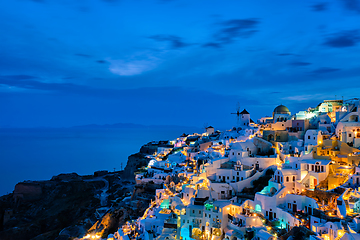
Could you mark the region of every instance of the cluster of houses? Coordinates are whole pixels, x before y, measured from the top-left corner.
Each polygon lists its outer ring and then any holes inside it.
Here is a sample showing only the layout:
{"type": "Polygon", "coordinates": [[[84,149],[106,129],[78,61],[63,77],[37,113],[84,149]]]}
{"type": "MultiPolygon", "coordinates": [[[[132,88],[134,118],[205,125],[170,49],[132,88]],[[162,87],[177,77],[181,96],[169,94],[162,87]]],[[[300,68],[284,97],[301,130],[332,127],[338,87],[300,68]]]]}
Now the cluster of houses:
{"type": "Polygon", "coordinates": [[[330,240],[339,239],[360,239],[360,120],[360,99],[344,100],[327,100],[312,108],[292,114],[285,105],[276,106],[271,117],[263,117],[256,123],[251,120],[249,112],[245,110],[240,113],[238,126],[224,132],[216,131],[210,126],[201,134],[183,135],[173,141],[153,142],[143,148],[150,159],[149,164],[145,171],[135,176],[137,184],[162,184],[164,188],[156,190],[156,196],[142,217],[122,227],[107,239],[120,239],[169,240],[174,239],[193,240],[207,239],[216,240],[225,239],[232,240],[255,239],[316,239],[330,240]]]}

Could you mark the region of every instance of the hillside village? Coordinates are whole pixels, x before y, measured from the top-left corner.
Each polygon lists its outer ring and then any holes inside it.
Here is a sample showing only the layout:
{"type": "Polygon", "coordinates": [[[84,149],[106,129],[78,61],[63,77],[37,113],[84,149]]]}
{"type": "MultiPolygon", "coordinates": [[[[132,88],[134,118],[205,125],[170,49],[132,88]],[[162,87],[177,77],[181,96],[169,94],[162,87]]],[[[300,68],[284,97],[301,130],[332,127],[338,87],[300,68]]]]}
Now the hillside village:
{"type": "MultiPolygon", "coordinates": [[[[254,239],[314,239],[332,240],[360,239],[360,120],[360,99],[326,100],[315,107],[292,114],[285,105],[276,106],[271,117],[263,117],[255,123],[246,109],[237,112],[238,126],[225,132],[216,131],[212,126],[208,126],[204,133],[188,135],[184,134],[174,140],[151,142],[141,148],[141,152],[146,154],[149,161],[148,167],[139,169],[135,177],[136,185],[158,184],[163,185],[162,189],[157,189],[155,198],[141,217],[120,227],[117,232],[108,236],[107,240],[116,239],[122,240],[137,239],[151,240],[192,239],[231,240],[254,239]]],[[[86,235],[83,239],[96,239],[101,237],[95,233],[86,235]]]]}

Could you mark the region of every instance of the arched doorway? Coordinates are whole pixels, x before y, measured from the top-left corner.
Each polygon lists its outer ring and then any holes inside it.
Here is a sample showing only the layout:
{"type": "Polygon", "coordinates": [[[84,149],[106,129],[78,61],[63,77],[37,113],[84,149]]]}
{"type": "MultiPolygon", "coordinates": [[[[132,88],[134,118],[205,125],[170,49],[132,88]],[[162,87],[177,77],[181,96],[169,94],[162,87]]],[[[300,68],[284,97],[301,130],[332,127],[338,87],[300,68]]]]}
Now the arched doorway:
{"type": "Polygon", "coordinates": [[[267,140],[270,141],[274,140],[274,135],[270,134],[270,136],[269,134],[267,140]]]}
{"type": "Polygon", "coordinates": [[[261,206],[258,204],[256,204],[255,207],[255,211],[257,212],[261,212],[261,206]]]}
{"type": "Polygon", "coordinates": [[[184,239],[182,240],[186,240],[190,239],[190,233],[188,228],[182,228],[181,231],[181,237],[184,239]]]}

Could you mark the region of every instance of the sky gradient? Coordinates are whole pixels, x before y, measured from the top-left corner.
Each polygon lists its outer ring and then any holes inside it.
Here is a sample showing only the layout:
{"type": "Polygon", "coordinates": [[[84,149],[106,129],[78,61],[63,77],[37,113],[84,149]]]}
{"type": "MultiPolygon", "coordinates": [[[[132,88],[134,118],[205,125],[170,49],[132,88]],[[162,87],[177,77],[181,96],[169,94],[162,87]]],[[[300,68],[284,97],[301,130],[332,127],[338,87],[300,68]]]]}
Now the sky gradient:
{"type": "Polygon", "coordinates": [[[234,1],[188,0],[15,0],[0,2],[0,127],[66,127],[85,124],[110,124],[120,122],[146,124],[202,126],[206,123],[219,127],[230,127],[236,124],[236,118],[230,113],[235,111],[237,103],[248,110],[254,120],[265,115],[270,115],[277,105],[285,104],[292,113],[315,105],[325,99],[360,97],[360,0],[307,1],[269,0],[238,0],[234,1]]]}

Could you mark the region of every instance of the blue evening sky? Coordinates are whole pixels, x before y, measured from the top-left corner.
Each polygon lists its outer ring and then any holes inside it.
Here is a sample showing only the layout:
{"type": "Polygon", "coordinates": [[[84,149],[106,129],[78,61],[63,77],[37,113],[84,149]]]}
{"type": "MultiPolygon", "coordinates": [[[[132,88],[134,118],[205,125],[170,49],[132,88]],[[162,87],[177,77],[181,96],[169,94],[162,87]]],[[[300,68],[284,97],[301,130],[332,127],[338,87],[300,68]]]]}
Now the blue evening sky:
{"type": "Polygon", "coordinates": [[[277,105],[285,104],[292,113],[315,105],[325,99],[360,97],[360,0],[334,0],[330,1],[296,0],[108,0],[9,0],[0,2],[0,127],[63,127],[86,124],[108,124],[122,122],[145,124],[203,126],[204,122],[219,127],[232,127],[237,121],[230,113],[235,111],[237,103],[248,110],[254,120],[265,115],[270,115],[277,105]]]}

